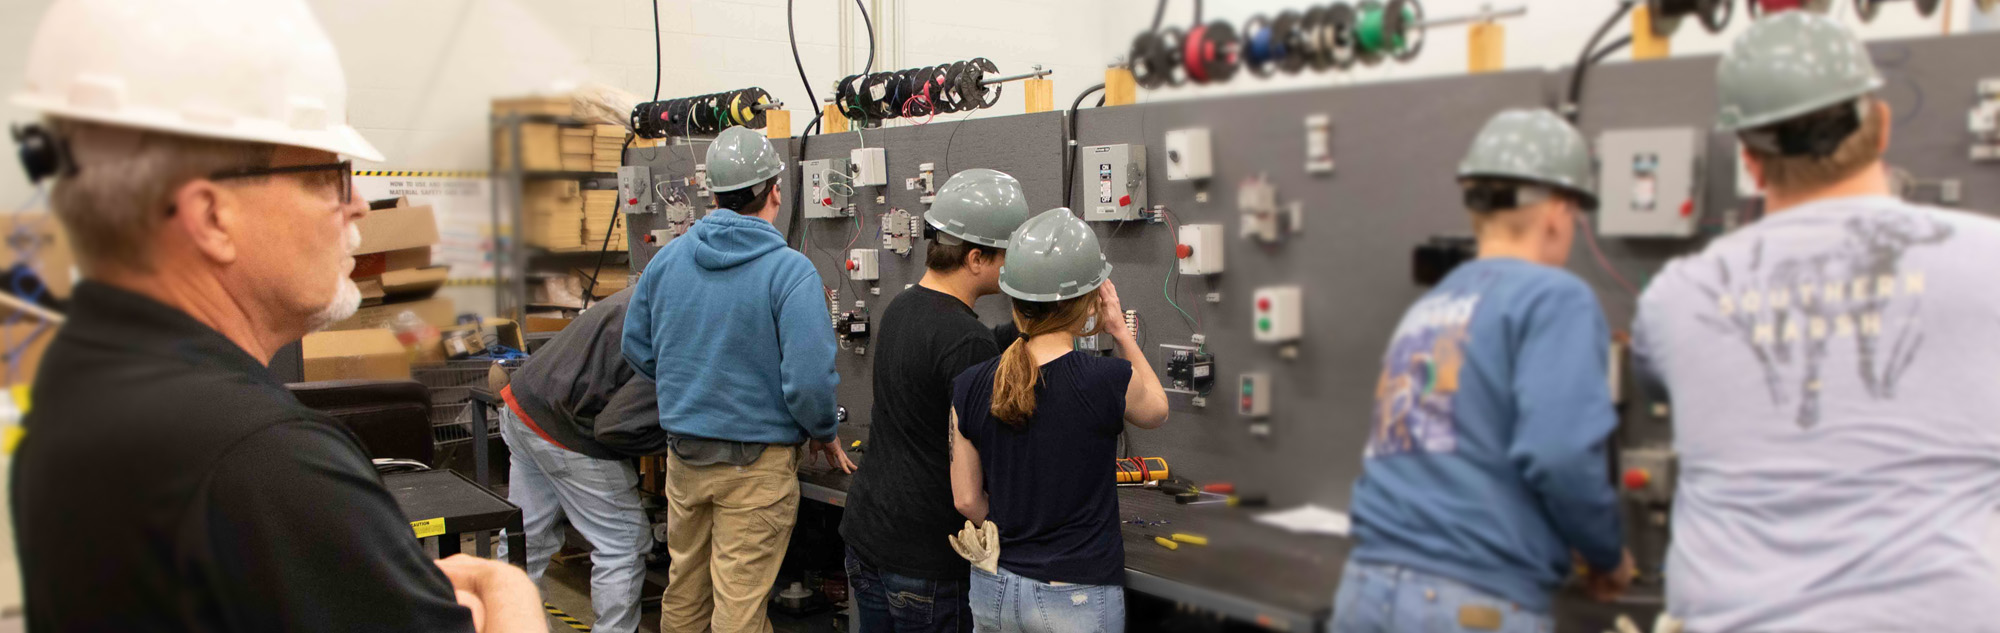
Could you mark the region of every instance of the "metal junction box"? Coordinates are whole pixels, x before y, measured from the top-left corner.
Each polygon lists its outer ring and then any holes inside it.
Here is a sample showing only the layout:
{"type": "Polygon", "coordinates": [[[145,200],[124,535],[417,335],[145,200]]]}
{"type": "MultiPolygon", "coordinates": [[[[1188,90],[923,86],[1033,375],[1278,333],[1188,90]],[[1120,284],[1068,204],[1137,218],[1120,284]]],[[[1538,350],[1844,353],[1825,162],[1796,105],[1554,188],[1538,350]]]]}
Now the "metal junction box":
{"type": "Polygon", "coordinates": [[[1598,220],[1598,232],[1605,237],[1645,238],[1686,238],[1694,235],[1700,216],[1700,197],[1697,187],[1705,134],[1694,128],[1660,128],[1606,131],[1598,139],[1601,202],[1598,220]]]}
{"type": "Polygon", "coordinates": [[[847,218],[847,209],[853,189],[848,176],[849,161],[845,159],[819,159],[802,162],[804,193],[804,216],[809,219],[847,218]]]}

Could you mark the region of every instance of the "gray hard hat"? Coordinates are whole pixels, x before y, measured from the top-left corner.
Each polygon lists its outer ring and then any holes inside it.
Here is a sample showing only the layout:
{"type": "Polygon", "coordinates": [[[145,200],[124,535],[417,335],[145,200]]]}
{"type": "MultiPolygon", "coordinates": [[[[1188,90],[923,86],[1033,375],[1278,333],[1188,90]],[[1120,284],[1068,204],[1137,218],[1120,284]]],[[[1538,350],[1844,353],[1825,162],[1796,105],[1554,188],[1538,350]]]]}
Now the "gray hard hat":
{"type": "Polygon", "coordinates": [[[1021,183],[1011,175],[991,169],[975,168],[954,174],[937,191],[932,207],[924,216],[927,223],[938,231],[973,244],[1005,249],[1013,232],[1031,217],[1021,183]]]}
{"type": "Polygon", "coordinates": [[[722,131],[709,146],[706,153],[706,165],[709,188],[713,191],[722,192],[738,190],[764,182],[784,172],[786,165],[764,135],[741,126],[734,126],[722,131]]]}
{"type": "Polygon", "coordinates": [[[1052,302],[1075,298],[1094,290],[1105,282],[1112,267],[1103,254],[1093,231],[1067,208],[1058,207],[1045,212],[1027,221],[1011,234],[1008,257],[1000,272],[999,286],[1009,296],[1027,301],[1052,302]]]}
{"type": "Polygon", "coordinates": [[[1735,41],[1718,66],[1717,75],[1720,106],[1716,128],[1723,131],[1740,131],[1778,123],[1866,95],[1880,88],[1884,83],[1865,47],[1850,31],[1828,16],[1804,11],[1789,11],[1757,21],[1735,41]]]}
{"type": "Polygon", "coordinates": [[[1579,196],[1585,208],[1594,210],[1598,199],[1590,149],[1583,135],[1563,118],[1545,109],[1509,109],[1489,119],[1458,168],[1458,178],[1499,178],[1525,181],[1549,186],[1579,196]]]}

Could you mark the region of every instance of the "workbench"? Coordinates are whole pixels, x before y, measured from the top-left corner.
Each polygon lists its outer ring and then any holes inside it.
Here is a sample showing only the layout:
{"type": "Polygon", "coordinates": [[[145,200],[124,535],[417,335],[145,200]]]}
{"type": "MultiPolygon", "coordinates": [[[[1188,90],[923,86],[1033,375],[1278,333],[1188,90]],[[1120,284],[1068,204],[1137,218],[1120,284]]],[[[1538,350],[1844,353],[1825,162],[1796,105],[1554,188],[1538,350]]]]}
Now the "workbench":
{"type": "MultiPolygon", "coordinates": [[[[1120,488],[1120,514],[1126,551],[1127,589],[1259,625],[1271,630],[1307,633],[1323,630],[1331,615],[1335,590],[1352,544],[1348,539],[1293,533],[1253,521],[1251,510],[1218,504],[1177,505],[1170,496],[1151,490],[1120,488]],[[1179,532],[1209,538],[1209,546],[1182,544],[1178,550],[1168,550],[1151,539],[1179,532]],[[1131,523],[1136,519],[1165,525],[1142,527],[1131,523]]],[[[800,470],[802,498],[843,507],[853,478],[816,462],[800,470]]],[[[862,455],[849,454],[859,464],[862,455]]]]}

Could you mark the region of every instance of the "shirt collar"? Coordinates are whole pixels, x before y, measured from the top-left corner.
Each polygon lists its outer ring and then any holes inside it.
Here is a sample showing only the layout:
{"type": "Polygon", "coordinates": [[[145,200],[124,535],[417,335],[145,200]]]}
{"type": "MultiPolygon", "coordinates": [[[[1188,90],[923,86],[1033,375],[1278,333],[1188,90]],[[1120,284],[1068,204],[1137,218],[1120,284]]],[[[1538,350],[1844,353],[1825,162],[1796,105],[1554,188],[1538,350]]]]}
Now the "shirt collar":
{"type": "Polygon", "coordinates": [[[173,359],[193,366],[214,368],[241,375],[282,388],[282,384],[263,363],[215,330],[182,311],[145,296],[106,284],[86,280],[76,285],[68,320],[62,329],[63,335],[83,338],[109,347],[173,359]]]}

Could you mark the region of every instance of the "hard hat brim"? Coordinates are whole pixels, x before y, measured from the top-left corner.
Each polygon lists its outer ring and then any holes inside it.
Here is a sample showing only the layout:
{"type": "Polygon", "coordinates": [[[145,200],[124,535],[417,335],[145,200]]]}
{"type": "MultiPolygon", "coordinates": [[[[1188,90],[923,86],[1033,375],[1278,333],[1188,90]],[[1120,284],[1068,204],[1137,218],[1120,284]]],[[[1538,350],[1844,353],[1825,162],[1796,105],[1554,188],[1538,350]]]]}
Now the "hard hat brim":
{"type": "Polygon", "coordinates": [[[31,93],[18,93],[11,98],[12,104],[53,117],[194,137],[300,147],[330,152],[365,161],[381,162],[385,157],[354,128],[346,124],[331,126],[323,130],[305,131],[288,129],[269,122],[246,120],[235,126],[209,125],[188,121],[185,117],[150,108],[129,107],[117,112],[79,108],[31,93]]]}

